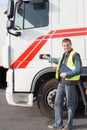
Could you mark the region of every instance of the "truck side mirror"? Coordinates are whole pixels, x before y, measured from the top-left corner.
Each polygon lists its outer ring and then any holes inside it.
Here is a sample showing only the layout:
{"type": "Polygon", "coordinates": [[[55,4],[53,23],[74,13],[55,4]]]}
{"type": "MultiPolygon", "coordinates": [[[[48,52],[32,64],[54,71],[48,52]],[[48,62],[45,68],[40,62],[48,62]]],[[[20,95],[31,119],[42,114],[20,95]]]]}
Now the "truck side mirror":
{"type": "Polygon", "coordinates": [[[9,34],[16,36],[21,36],[21,32],[16,32],[16,30],[14,28],[14,21],[12,20],[8,20],[7,23],[7,30],[9,34]]]}
{"type": "Polygon", "coordinates": [[[7,21],[7,27],[6,25],[7,29],[8,30],[13,29],[14,25],[14,21],[10,20],[7,21]]]}
{"type": "Polygon", "coordinates": [[[8,2],[7,15],[8,18],[12,18],[13,17],[14,7],[14,1],[13,0],[9,0],[8,2]]]}

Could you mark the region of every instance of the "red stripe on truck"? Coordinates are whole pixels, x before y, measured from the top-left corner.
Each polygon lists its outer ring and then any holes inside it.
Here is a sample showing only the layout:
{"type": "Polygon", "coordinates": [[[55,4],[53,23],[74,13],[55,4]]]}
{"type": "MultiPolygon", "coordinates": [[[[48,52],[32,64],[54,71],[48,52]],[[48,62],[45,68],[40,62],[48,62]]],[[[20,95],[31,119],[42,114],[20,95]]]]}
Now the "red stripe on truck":
{"type": "Polygon", "coordinates": [[[13,62],[10,67],[13,68],[24,68],[28,65],[31,60],[32,62],[32,60],[36,55],[39,51],[44,45],[48,40],[48,39],[53,38],[58,38],[67,37],[78,36],[82,36],[87,35],[87,28],[73,28],[71,29],[56,30],[54,30],[50,31],[46,36],[41,36],[36,39],[24,52],[20,55],[18,59],[13,62]]]}

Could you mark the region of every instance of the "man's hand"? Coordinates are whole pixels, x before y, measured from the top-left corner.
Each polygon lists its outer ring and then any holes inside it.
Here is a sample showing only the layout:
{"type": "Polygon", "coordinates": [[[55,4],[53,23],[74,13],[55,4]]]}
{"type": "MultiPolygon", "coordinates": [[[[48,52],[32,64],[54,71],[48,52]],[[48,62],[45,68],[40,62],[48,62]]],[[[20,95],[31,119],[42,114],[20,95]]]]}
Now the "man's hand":
{"type": "Polygon", "coordinates": [[[49,56],[48,56],[44,54],[42,57],[44,59],[49,59],[49,56]]]}
{"type": "Polygon", "coordinates": [[[66,73],[60,73],[60,77],[65,79],[66,77],[66,73]]]}

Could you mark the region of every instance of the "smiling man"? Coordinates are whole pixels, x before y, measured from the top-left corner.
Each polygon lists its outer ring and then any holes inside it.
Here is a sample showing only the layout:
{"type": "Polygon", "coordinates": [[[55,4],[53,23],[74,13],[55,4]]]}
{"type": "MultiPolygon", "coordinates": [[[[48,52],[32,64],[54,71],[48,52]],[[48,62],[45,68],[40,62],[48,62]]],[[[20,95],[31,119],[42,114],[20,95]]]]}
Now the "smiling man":
{"type": "Polygon", "coordinates": [[[63,130],[72,130],[73,121],[75,106],[74,107],[75,103],[75,87],[77,83],[80,79],[80,75],[82,70],[82,64],[80,56],[77,52],[73,50],[72,45],[72,43],[70,39],[66,38],[62,40],[62,46],[64,50],[64,52],[61,56],[61,57],[57,59],[58,58],[47,57],[49,56],[43,55],[43,58],[48,59],[49,62],[52,63],[56,63],[57,65],[56,74],[56,78],[57,78],[59,82],[56,95],[55,102],[55,123],[51,125],[47,126],[51,129],[55,129],[59,128],[63,130]],[[66,95],[67,102],[68,114],[68,118],[66,123],[64,126],[62,117],[63,111],[63,104],[64,98],[66,95]]]}

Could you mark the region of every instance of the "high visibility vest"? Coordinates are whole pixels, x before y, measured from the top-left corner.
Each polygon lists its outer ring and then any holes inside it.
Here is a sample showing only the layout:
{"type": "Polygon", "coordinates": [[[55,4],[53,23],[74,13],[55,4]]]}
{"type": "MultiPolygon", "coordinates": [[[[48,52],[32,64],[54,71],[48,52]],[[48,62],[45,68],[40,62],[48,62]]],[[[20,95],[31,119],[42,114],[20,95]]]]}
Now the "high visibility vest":
{"type": "MultiPolygon", "coordinates": [[[[73,61],[73,55],[76,53],[73,49],[70,53],[69,58],[68,56],[68,60],[66,66],[72,70],[72,71],[75,70],[75,65],[73,61]]],[[[60,66],[61,62],[63,57],[63,55],[62,55],[59,61],[57,66],[55,78],[56,77],[58,80],[59,76],[59,71],[58,73],[60,66]]],[[[72,81],[76,81],[80,79],[80,75],[75,75],[77,76],[73,76],[72,78],[65,78],[65,80],[72,81]]]]}

